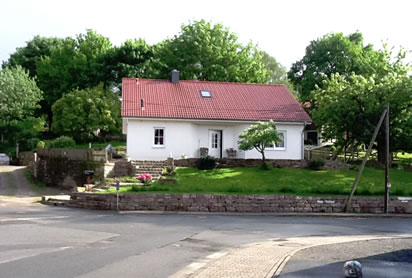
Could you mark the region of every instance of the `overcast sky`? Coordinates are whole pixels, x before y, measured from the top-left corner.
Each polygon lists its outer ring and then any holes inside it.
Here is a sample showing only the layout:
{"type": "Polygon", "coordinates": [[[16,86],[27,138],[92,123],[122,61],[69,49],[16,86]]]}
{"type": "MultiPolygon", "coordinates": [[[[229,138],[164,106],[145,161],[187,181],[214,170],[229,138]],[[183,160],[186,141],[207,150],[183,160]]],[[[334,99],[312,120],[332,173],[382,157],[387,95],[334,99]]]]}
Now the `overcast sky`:
{"type": "MultiPolygon", "coordinates": [[[[87,29],[92,29],[109,38],[113,44],[118,45],[127,39],[142,38],[149,43],[156,43],[179,32],[181,24],[186,24],[191,20],[207,19],[217,23],[221,23],[237,34],[241,42],[246,43],[252,41],[275,58],[288,69],[294,61],[301,59],[309,42],[330,32],[341,32],[348,34],[358,30],[363,33],[366,42],[374,44],[376,48],[382,48],[382,41],[386,41],[392,46],[402,46],[408,50],[412,50],[412,0],[393,0],[389,1],[371,0],[342,0],[338,1],[328,0],[289,0],[277,1],[251,0],[247,1],[237,0],[232,1],[224,0],[168,0],[148,0],[144,1],[134,0],[99,1],[85,0],[1,0],[0,5],[0,35],[1,39],[0,50],[0,61],[7,60],[10,54],[30,40],[36,35],[66,37],[82,33],[87,29]]],[[[408,60],[412,60],[410,54],[408,60]]]]}

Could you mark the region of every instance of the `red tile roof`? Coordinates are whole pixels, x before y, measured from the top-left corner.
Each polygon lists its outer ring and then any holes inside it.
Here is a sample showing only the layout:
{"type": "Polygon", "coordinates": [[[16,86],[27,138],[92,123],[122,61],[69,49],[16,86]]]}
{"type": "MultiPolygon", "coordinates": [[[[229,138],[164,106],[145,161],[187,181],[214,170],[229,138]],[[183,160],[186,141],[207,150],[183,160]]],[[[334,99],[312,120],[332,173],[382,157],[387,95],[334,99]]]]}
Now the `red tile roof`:
{"type": "Polygon", "coordinates": [[[122,90],[122,117],[160,118],[193,119],[232,120],[240,120],[255,121],[259,120],[290,121],[312,121],[309,116],[284,85],[269,85],[255,84],[182,80],[177,83],[173,83],[167,80],[124,78],[122,90]],[[212,98],[202,98],[200,91],[206,90],[211,92],[212,98]],[[144,109],[140,108],[142,99],[144,104],[144,109]]]}

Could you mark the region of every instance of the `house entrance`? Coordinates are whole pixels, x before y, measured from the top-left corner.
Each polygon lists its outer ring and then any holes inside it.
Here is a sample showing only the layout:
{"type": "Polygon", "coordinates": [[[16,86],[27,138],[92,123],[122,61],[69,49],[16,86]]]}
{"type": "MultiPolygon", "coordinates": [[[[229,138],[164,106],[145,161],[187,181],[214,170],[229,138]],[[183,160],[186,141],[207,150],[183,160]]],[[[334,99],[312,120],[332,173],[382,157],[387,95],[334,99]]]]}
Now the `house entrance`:
{"type": "Polygon", "coordinates": [[[209,155],[214,157],[217,158],[222,158],[222,130],[209,130],[209,155]]]}

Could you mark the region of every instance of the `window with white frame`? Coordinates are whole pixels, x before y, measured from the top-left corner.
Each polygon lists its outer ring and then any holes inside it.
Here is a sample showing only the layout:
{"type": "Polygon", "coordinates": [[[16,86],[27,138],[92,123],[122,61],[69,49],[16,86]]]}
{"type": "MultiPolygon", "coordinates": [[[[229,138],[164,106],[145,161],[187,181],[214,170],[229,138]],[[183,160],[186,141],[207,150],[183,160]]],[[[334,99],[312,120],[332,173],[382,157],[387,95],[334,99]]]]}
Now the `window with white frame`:
{"type": "Polygon", "coordinates": [[[164,146],[165,129],[163,128],[155,128],[154,131],[154,145],[157,146],[164,146]]]}
{"type": "Polygon", "coordinates": [[[280,141],[276,143],[274,147],[277,149],[285,149],[285,133],[287,132],[283,131],[279,131],[278,133],[280,141]]]}
{"type": "Polygon", "coordinates": [[[280,140],[274,144],[273,144],[266,146],[266,149],[271,150],[285,150],[286,148],[285,139],[286,141],[286,131],[278,131],[279,138],[280,140]]]}

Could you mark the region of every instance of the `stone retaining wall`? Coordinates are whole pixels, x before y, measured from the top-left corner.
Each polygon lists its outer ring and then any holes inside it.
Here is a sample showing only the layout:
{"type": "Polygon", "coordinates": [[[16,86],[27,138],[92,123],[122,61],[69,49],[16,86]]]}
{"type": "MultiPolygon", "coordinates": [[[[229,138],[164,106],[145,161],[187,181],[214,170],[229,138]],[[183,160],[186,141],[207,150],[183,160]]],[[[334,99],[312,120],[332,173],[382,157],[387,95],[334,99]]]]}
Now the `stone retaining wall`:
{"type": "MultiPolygon", "coordinates": [[[[309,197],[282,195],[222,195],[200,194],[171,194],[149,193],[142,193],[138,194],[119,194],[119,206],[120,210],[140,210],[208,212],[304,212],[308,213],[321,212],[335,213],[343,212],[345,197],[309,197]]],[[[69,205],[75,207],[93,209],[112,210],[116,209],[116,194],[76,193],[72,193],[69,205]]],[[[353,212],[360,213],[383,213],[384,205],[383,198],[361,197],[355,197],[352,201],[353,212]]],[[[412,213],[412,198],[407,198],[401,199],[395,198],[391,198],[389,213],[412,213]]]]}

